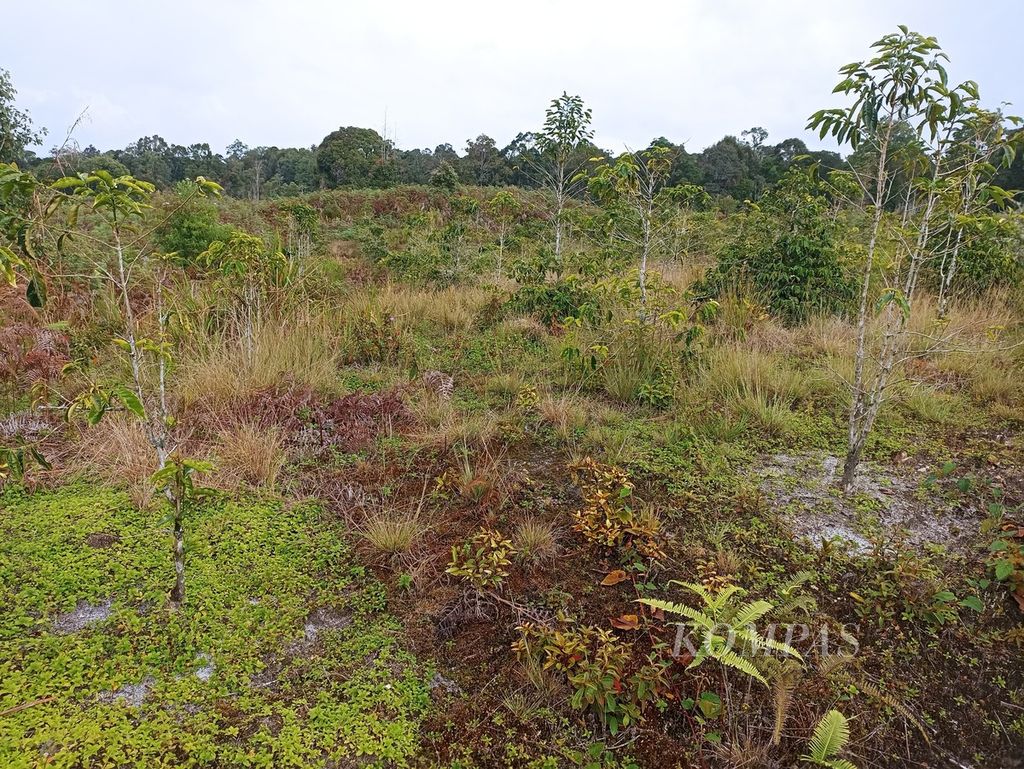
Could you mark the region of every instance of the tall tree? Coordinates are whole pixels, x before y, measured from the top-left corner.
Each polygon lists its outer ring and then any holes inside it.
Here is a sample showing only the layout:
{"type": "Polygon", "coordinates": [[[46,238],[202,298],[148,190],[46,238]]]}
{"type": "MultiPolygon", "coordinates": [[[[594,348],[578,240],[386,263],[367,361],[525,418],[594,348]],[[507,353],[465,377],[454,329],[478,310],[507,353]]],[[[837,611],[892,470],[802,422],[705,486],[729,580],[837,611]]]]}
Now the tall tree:
{"type": "Polygon", "coordinates": [[[35,129],[28,113],[18,109],[15,103],[17,92],[12,83],[8,70],[0,69],[0,162],[24,162],[26,146],[40,143],[46,133],[46,129],[35,129]]]}
{"type": "Polygon", "coordinates": [[[393,148],[390,141],[384,139],[373,129],[352,126],[338,129],[325,137],[316,151],[316,165],[318,175],[322,183],[329,187],[386,187],[397,181],[397,174],[393,160],[393,148]]]}

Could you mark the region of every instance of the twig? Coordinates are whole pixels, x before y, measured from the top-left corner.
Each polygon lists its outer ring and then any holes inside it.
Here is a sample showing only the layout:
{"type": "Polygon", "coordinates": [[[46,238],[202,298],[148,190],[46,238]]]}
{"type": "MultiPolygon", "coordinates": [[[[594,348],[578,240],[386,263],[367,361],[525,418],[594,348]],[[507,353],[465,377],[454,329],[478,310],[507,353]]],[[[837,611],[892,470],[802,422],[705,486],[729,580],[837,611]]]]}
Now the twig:
{"type": "Polygon", "coordinates": [[[56,699],[56,695],[50,695],[20,704],[9,708],[0,712],[0,717],[8,716],[35,706],[38,705],[47,703],[56,699]]]}

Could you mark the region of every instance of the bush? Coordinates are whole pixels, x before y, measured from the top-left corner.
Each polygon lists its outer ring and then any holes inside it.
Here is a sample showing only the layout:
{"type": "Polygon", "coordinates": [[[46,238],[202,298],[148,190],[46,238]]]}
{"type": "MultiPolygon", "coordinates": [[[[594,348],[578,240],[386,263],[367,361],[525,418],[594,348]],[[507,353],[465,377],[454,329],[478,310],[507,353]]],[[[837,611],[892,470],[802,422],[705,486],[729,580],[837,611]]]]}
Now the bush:
{"type": "Polygon", "coordinates": [[[839,314],[849,309],[856,295],[856,281],[844,268],[841,256],[841,228],[832,214],[822,184],[812,169],[792,168],[762,200],[761,204],[744,214],[738,214],[740,225],[737,234],[721,253],[717,266],[704,281],[703,289],[715,297],[736,286],[749,284],[771,311],[789,324],[800,323],[815,314],[839,314]]]}
{"type": "Polygon", "coordinates": [[[549,324],[562,321],[567,317],[592,317],[596,309],[595,298],[592,290],[575,277],[568,277],[551,283],[531,284],[523,285],[509,301],[508,307],[514,311],[528,313],[549,324]]]}
{"type": "MultiPolygon", "coordinates": [[[[228,226],[220,223],[216,206],[206,198],[196,197],[182,205],[180,200],[171,201],[171,206],[182,206],[171,214],[166,222],[156,234],[158,244],[163,251],[170,253],[177,253],[181,263],[189,265],[215,241],[227,241],[231,235],[232,229],[228,226]]],[[[176,187],[178,198],[184,198],[193,194],[194,182],[182,181],[176,187]]]]}

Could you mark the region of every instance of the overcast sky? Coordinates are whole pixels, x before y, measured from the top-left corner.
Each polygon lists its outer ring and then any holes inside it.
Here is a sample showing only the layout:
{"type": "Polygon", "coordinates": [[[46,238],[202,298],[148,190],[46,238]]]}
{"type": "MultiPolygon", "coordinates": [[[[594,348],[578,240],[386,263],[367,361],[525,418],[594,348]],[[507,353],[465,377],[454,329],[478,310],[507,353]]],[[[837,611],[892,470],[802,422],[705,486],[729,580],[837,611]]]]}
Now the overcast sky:
{"type": "Polygon", "coordinates": [[[539,127],[547,103],[564,90],[581,95],[593,110],[597,144],[612,150],[642,147],[661,134],[694,150],[755,125],[766,127],[771,143],[795,135],[821,146],[803,127],[810,112],[837,102],[831,94],[840,65],[866,57],[869,44],[901,23],[937,38],[952,59],[951,77],[978,81],[988,107],[1008,100],[1024,112],[1024,80],[1021,76],[1022,0],[974,2],[822,1],[793,2],[534,0],[510,2],[443,0],[222,0],[130,1],[13,0],[3,14],[8,25],[0,65],[11,71],[21,107],[50,132],[44,148],[60,143],[77,114],[88,107],[88,117],[74,133],[78,144],[117,149],[144,135],[159,134],[172,143],[208,142],[218,152],[237,137],[249,145],[310,146],[341,125],[383,128],[400,147],[431,147],[447,141],[461,151],[467,139],[485,132],[503,146],[518,132],[539,127]]]}

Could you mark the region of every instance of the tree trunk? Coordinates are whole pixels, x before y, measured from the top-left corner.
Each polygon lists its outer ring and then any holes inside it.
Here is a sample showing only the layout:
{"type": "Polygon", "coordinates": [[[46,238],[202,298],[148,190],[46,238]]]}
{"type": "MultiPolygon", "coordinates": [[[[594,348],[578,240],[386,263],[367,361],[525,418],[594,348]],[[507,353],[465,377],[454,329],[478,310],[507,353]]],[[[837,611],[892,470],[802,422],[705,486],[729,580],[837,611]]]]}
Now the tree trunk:
{"type": "Polygon", "coordinates": [[[173,558],[176,578],[174,587],[170,596],[171,607],[176,609],[183,605],[185,598],[185,562],[182,502],[180,498],[175,498],[173,558]]]}

